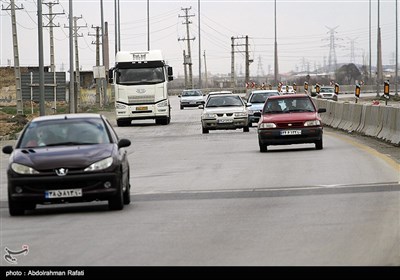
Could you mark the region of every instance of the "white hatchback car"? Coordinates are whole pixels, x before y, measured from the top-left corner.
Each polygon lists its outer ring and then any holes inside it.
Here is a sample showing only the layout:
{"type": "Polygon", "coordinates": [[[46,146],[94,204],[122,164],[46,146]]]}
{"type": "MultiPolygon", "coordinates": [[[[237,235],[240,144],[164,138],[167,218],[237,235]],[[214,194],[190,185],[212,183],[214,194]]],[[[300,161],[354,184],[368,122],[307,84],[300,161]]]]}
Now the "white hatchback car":
{"type": "Polygon", "coordinates": [[[249,132],[248,121],[248,113],[246,104],[239,95],[235,94],[217,94],[209,96],[204,106],[199,106],[199,108],[204,108],[201,116],[202,128],[202,133],[209,133],[209,130],[230,129],[234,129],[243,128],[243,132],[249,132]]]}

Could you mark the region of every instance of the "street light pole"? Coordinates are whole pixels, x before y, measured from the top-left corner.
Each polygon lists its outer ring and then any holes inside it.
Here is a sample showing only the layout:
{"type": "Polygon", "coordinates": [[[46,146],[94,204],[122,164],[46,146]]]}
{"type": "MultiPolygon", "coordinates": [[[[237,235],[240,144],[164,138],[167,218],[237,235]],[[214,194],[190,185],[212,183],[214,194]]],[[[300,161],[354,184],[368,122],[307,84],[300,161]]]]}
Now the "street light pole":
{"type": "Polygon", "coordinates": [[[201,35],[200,22],[200,0],[198,0],[198,30],[199,54],[199,83],[198,88],[201,89],[202,87],[202,83],[201,66],[202,55],[201,52],[201,38],[200,33],[201,35]]]}
{"type": "Polygon", "coordinates": [[[150,50],[150,22],[149,15],[150,17],[149,6],[149,0],[147,0],[147,49],[150,50]]]}
{"type": "Polygon", "coordinates": [[[275,31],[275,35],[274,52],[274,82],[277,87],[278,81],[278,62],[277,45],[277,29],[276,12],[276,0],[274,2],[274,13],[275,31]]]}

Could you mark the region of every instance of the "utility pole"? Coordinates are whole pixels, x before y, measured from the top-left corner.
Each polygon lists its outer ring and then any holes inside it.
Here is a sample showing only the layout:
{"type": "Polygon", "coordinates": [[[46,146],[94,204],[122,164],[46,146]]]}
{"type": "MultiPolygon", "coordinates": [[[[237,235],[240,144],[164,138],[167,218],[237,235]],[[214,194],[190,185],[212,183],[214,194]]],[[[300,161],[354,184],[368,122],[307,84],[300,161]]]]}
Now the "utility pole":
{"type": "MultiPolygon", "coordinates": [[[[106,29],[105,31],[104,15],[103,0],[101,0],[100,5],[101,3],[101,29],[102,33],[101,34],[102,54],[102,60],[103,64],[102,65],[106,66],[106,62],[105,64],[106,59],[106,55],[105,48],[106,48],[105,43],[105,35],[106,29]]],[[[105,79],[102,80],[102,86],[104,94],[104,101],[106,101],[107,97],[107,92],[108,78],[107,80],[108,75],[108,71],[106,71],[105,75],[105,79]]],[[[108,66],[104,69],[108,70],[108,66]]],[[[108,33],[108,29],[107,27],[107,31],[108,33]]]]}
{"type": "Polygon", "coordinates": [[[274,2],[274,32],[275,36],[274,45],[274,82],[275,86],[278,86],[278,77],[279,73],[278,68],[278,61],[277,42],[277,26],[276,7],[276,0],[274,2]]]}
{"type": "Polygon", "coordinates": [[[188,64],[189,72],[189,77],[188,88],[193,88],[193,83],[192,64],[191,53],[190,42],[191,40],[195,40],[195,37],[191,38],[190,39],[189,30],[189,24],[193,23],[190,20],[189,22],[189,18],[194,16],[196,15],[189,15],[189,11],[191,8],[192,7],[188,8],[181,8],[181,10],[185,11],[185,15],[183,16],[178,15],[178,17],[182,17],[185,18],[185,22],[182,23],[185,24],[186,24],[186,29],[187,37],[182,39],[178,38],[178,41],[187,41],[187,45],[188,55],[185,62],[188,64]]]}
{"type": "Polygon", "coordinates": [[[82,19],[82,16],[78,17],[73,17],[73,34],[75,50],[75,73],[74,77],[75,77],[74,89],[74,93],[75,101],[74,108],[75,112],[78,112],[78,109],[80,105],[80,69],[79,56],[78,37],[83,37],[83,34],[78,33],[79,29],[83,27],[87,27],[87,25],[81,26],[78,25],[77,22],[80,19],[82,19]]]}
{"type": "Polygon", "coordinates": [[[206,53],[204,49],[204,59],[205,75],[205,88],[208,88],[208,79],[207,70],[206,57],[206,53]]]}
{"type": "MultiPolygon", "coordinates": [[[[96,34],[87,34],[90,36],[94,36],[96,37],[96,41],[91,43],[96,45],[96,65],[97,67],[100,66],[100,26],[91,26],[96,30],[96,34]]],[[[101,92],[101,80],[102,79],[98,78],[96,80],[96,103],[100,109],[100,106],[102,106],[102,102],[101,99],[102,99],[101,92]]]]}
{"type": "Polygon", "coordinates": [[[371,0],[369,0],[369,85],[371,85],[373,84],[372,79],[372,57],[371,34],[371,0]]]}
{"type": "Polygon", "coordinates": [[[13,39],[13,43],[14,65],[14,69],[16,85],[16,89],[17,109],[17,114],[22,115],[23,115],[23,104],[22,95],[21,80],[21,76],[19,60],[18,44],[17,35],[16,19],[15,10],[19,10],[23,9],[23,8],[22,4],[21,7],[17,7],[14,0],[11,0],[9,5],[5,8],[4,9],[2,5],[2,10],[11,10],[12,35],[13,39]]]}
{"type": "Polygon", "coordinates": [[[39,102],[40,116],[44,116],[45,114],[45,89],[44,82],[45,84],[44,75],[44,65],[43,44],[43,28],[42,7],[42,2],[43,1],[39,0],[37,2],[38,11],[37,15],[38,19],[38,49],[39,71],[39,102]]]}
{"type": "Polygon", "coordinates": [[[103,43],[104,60],[103,63],[106,71],[105,74],[106,80],[105,78],[104,85],[104,100],[105,104],[108,104],[109,101],[107,92],[108,80],[109,59],[109,46],[108,27],[108,22],[105,22],[104,38],[103,43]]]}
{"type": "Polygon", "coordinates": [[[44,2],[43,4],[47,6],[48,6],[48,14],[43,14],[43,16],[46,16],[48,20],[48,24],[43,26],[44,27],[49,27],[50,39],[50,71],[53,72],[53,88],[54,102],[53,109],[55,114],[57,106],[57,104],[56,106],[57,96],[57,89],[56,72],[55,68],[54,49],[54,37],[53,28],[56,27],[60,27],[59,23],[56,25],[53,20],[54,20],[55,16],[65,14],[64,12],[60,13],[53,13],[53,6],[59,4],[58,0],[55,2],[44,2]]]}
{"type": "Polygon", "coordinates": [[[69,0],[69,50],[70,70],[70,75],[69,96],[69,107],[70,113],[75,113],[75,107],[74,82],[74,68],[73,47],[73,4],[72,0],[69,0]]]}
{"type": "Polygon", "coordinates": [[[249,82],[250,78],[249,67],[253,60],[249,58],[249,44],[248,40],[249,38],[246,34],[246,36],[235,37],[231,37],[231,45],[232,49],[231,58],[231,84],[233,84],[232,88],[233,87],[235,86],[234,75],[234,53],[243,52],[241,51],[235,51],[234,48],[236,46],[245,46],[245,82],[249,82]],[[235,44],[235,39],[245,39],[245,43],[243,44],[235,44]]]}
{"type": "Polygon", "coordinates": [[[183,61],[184,68],[185,84],[185,89],[188,89],[188,82],[187,71],[187,67],[186,58],[187,60],[186,54],[184,49],[183,52],[183,59],[184,63],[183,61]]]}
{"type": "Polygon", "coordinates": [[[381,42],[381,37],[380,18],[380,0],[378,0],[378,17],[377,15],[378,22],[378,26],[377,35],[378,33],[377,40],[377,80],[376,82],[377,86],[376,93],[376,97],[378,97],[381,95],[379,94],[380,90],[379,88],[382,80],[382,61],[381,42]]]}
{"type": "Polygon", "coordinates": [[[198,46],[199,50],[198,56],[199,54],[199,84],[198,88],[202,89],[202,83],[201,66],[201,36],[200,19],[200,0],[198,0],[198,40],[199,44],[198,46]]]}
{"type": "Polygon", "coordinates": [[[395,8],[396,18],[395,16],[396,28],[395,27],[396,37],[395,44],[396,52],[395,73],[395,96],[397,97],[399,96],[398,91],[398,82],[399,84],[398,75],[398,1],[396,0],[395,4],[395,8]]]}
{"type": "Polygon", "coordinates": [[[235,86],[235,58],[234,54],[235,52],[234,48],[235,44],[235,37],[232,36],[231,39],[231,87],[234,88],[235,86]]]}

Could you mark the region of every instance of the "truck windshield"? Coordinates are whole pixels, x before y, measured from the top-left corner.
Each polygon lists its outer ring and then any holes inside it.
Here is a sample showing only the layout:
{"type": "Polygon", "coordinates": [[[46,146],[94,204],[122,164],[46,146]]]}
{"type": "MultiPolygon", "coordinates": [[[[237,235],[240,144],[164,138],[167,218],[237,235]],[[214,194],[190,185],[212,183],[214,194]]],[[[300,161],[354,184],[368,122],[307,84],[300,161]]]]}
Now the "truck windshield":
{"type": "Polygon", "coordinates": [[[116,79],[117,84],[125,85],[146,84],[155,84],[165,82],[165,78],[164,71],[163,67],[157,67],[153,68],[140,68],[118,69],[116,79]]]}

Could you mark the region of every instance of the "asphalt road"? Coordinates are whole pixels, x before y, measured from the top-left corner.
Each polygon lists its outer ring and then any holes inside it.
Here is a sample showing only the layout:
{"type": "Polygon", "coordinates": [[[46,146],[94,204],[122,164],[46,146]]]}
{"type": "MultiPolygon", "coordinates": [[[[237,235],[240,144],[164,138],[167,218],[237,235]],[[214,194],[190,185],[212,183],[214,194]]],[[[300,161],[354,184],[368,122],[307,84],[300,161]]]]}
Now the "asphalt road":
{"type": "MultiPolygon", "coordinates": [[[[327,129],[324,136],[324,150],[316,151],[313,145],[274,146],[268,153],[259,153],[255,126],[247,133],[240,131],[212,131],[205,135],[201,134],[200,110],[196,108],[179,109],[178,98],[172,97],[173,107],[171,124],[166,126],[155,125],[153,121],[135,121],[131,127],[114,127],[118,134],[131,139],[133,145],[128,148],[131,169],[132,203],[121,211],[108,211],[107,203],[72,204],[67,206],[41,207],[22,217],[9,217],[7,208],[5,170],[7,155],[1,154],[1,177],[0,230],[1,252],[5,247],[20,251],[23,245],[29,245],[29,254],[17,256],[18,265],[29,266],[51,265],[62,266],[99,266],[106,265],[117,266],[192,265],[196,266],[233,265],[393,265],[400,266],[400,168],[397,159],[369,147],[355,138],[327,129]]],[[[1,264],[8,265],[2,257],[1,264]]]]}

